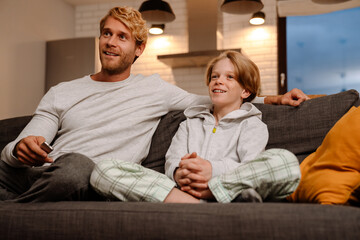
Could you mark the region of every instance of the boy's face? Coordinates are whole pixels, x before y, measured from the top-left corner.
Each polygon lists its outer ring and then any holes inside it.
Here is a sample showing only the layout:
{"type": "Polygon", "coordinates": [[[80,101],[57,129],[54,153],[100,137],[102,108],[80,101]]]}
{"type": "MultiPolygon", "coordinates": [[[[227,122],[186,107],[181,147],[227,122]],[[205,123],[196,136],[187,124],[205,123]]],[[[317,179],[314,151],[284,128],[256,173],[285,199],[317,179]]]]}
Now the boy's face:
{"type": "Polygon", "coordinates": [[[125,72],[126,70],[130,71],[131,66],[135,57],[136,56],[140,56],[144,49],[144,45],[136,46],[134,37],[128,28],[121,22],[112,17],[108,17],[106,21],[100,37],[99,44],[100,58],[103,70],[107,71],[109,73],[116,74],[125,72]]]}
{"type": "Polygon", "coordinates": [[[209,94],[212,102],[215,108],[226,108],[231,111],[239,109],[242,103],[244,98],[249,97],[250,93],[242,87],[235,77],[235,73],[234,66],[228,58],[224,58],[216,63],[213,68],[211,76],[211,80],[209,84],[209,94]]]}

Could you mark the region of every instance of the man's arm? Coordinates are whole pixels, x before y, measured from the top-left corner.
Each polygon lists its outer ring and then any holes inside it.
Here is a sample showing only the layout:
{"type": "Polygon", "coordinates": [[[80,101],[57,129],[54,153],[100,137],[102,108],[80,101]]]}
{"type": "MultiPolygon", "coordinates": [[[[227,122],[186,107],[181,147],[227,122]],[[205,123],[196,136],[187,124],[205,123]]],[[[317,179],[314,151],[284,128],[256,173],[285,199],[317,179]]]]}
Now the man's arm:
{"type": "Polygon", "coordinates": [[[162,80],[162,84],[163,90],[162,90],[166,96],[164,99],[166,104],[168,105],[169,111],[180,110],[184,110],[190,106],[211,104],[211,101],[209,96],[199,95],[190,93],[179,87],[171,84],[162,80]]]}
{"type": "Polygon", "coordinates": [[[49,90],[47,94],[43,97],[32,119],[22,131],[16,139],[6,145],[1,154],[1,159],[11,166],[16,167],[23,167],[27,165],[35,166],[45,162],[51,162],[52,160],[48,158],[46,153],[40,148],[40,144],[46,140],[51,143],[57,133],[58,127],[59,126],[57,113],[53,107],[54,98],[54,94],[52,90],[49,90]]]}
{"type": "Polygon", "coordinates": [[[307,95],[300,90],[300,89],[295,88],[283,95],[275,96],[268,96],[264,98],[264,103],[267,104],[283,105],[298,106],[303,102],[309,99],[310,99],[307,95]]]}
{"type": "MultiPolygon", "coordinates": [[[[167,82],[163,81],[166,89],[165,91],[168,95],[167,101],[169,105],[169,111],[176,110],[183,110],[190,106],[211,104],[211,100],[210,100],[209,96],[205,96],[188,93],[188,92],[178,87],[167,82]]],[[[255,103],[260,103],[280,105],[284,105],[297,106],[301,103],[309,99],[311,99],[304,93],[299,89],[295,88],[283,95],[275,96],[256,97],[252,102],[255,103]]]]}
{"type": "Polygon", "coordinates": [[[6,145],[1,154],[1,159],[9,165],[13,167],[23,167],[27,165],[34,166],[42,165],[45,162],[52,162],[52,159],[49,158],[46,152],[44,152],[39,146],[46,140],[50,143],[54,138],[57,131],[57,124],[47,121],[43,117],[35,116],[33,118],[16,139],[6,145]]]}
{"type": "MultiPolygon", "coordinates": [[[[260,103],[278,105],[283,105],[298,106],[303,102],[310,99],[302,90],[295,88],[288,92],[283,95],[273,96],[257,97],[251,102],[256,103],[260,103]]],[[[194,105],[203,104],[209,104],[211,103],[210,99],[206,96],[199,96],[193,95],[196,99],[194,102],[198,103],[194,105]]]]}
{"type": "Polygon", "coordinates": [[[48,153],[41,148],[41,144],[45,142],[45,138],[41,136],[29,136],[22,139],[16,144],[14,149],[13,152],[14,157],[24,164],[31,166],[40,166],[44,164],[45,163],[52,163],[53,161],[54,160],[48,157],[48,153]]]}

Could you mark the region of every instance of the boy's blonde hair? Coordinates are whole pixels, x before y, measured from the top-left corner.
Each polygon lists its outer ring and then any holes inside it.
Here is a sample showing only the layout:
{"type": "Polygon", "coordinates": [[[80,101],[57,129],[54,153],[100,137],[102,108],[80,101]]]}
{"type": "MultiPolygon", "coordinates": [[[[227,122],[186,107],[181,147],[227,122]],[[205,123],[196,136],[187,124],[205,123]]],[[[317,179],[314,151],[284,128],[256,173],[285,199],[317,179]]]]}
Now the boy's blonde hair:
{"type": "Polygon", "coordinates": [[[135,39],[136,43],[137,47],[138,46],[142,44],[146,44],[148,36],[147,31],[148,33],[148,30],[146,26],[146,22],[142,17],[140,12],[131,7],[115,7],[111,9],[110,9],[106,16],[101,19],[100,24],[100,35],[101,35],[106,21],[108,17],[112,17],[121,22],[130,30],[135,39]]]}
{"type": "Polygon", "coordinates": [[[214,65],[221,60],[227,58],[231,61],[234,67],[235,78],[239,82],[242,87],[251,93],[249,97],[243,100],[246,102],[250,102],[256,97],[259,92],[260,86],[260,74],[257,65],[246,56],[239,52],[235,51],[225,51],[215,58],[210,61],[207,67],[206,73],[205,78],[206,76],[206,84],[209,85],[214,65]]]}

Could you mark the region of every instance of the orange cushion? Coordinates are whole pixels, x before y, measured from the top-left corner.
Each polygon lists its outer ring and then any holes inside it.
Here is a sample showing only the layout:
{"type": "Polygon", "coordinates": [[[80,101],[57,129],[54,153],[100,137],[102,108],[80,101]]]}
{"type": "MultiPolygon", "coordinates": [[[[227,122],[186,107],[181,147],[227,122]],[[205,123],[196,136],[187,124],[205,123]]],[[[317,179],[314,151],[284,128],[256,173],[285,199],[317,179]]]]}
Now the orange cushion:
{"type": "Polygon", "coordinates": [[[300,183],[295,192],[287,198],[291,202],[306,202],[326,204],[346,204],[354,191],[360,187],[360,108],[352,107],[333,127],[327,134],[320,147],[313,153],[306,158],[300,165],[302,175],[300,183]]]}

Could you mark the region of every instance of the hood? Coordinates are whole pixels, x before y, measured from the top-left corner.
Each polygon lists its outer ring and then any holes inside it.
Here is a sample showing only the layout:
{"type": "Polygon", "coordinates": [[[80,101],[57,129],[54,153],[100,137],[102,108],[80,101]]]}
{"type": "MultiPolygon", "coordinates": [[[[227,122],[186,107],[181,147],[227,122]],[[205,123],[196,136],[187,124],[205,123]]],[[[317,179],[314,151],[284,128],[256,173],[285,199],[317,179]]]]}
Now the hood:
{"type": "MultiPolygon", "coordinates": [[[[247,102],[241,105],[240,109],[231,112],[221,119],[220,122],[225,121],[240,121],[244,118],[248,118],[249,117],[254,116],[260,119],[261,121],[262,116],[262,112],[252,104],[247,102]]],[[[195,118],[212,119],[212,121],[216,121],[210,111],[213,109],[212,104],[208,104],[210,105],[200,105],[187,108],[184,112],[185,116],[188,118],[195,118]]]]}
{"type": "MultiPolygon", "coordinates": [[[[217,50],[217,44],[218,20],[222,15],[217,13],[220,9],[218,0],[187,0],[188,28],[188,41],[189,51],[185,53],[165,55],[161,55],[157,56],[158,60],[173,68],[184,67],[199,67],[206,66],[209,61],[225,50],[226,49],[217,50]]],[[[242,51],[239,49],[227,49],[229,50],[242,51]]]]}

